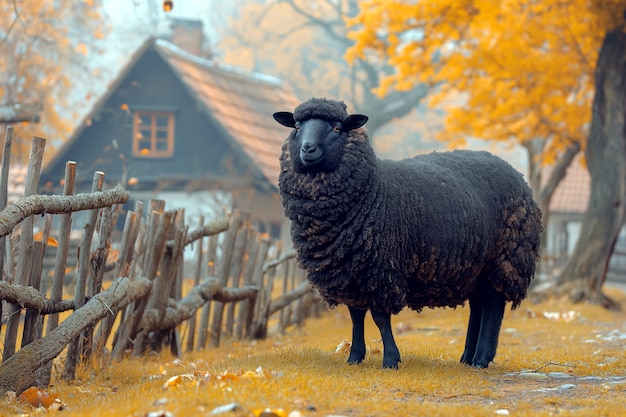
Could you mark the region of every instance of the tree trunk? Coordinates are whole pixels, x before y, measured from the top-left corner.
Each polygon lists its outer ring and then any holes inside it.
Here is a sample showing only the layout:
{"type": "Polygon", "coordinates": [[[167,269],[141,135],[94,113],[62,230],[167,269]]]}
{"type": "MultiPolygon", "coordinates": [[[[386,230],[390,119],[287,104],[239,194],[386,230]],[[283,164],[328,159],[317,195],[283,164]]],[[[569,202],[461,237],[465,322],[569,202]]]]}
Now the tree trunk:
{"type": "Polygon", "coordinates": [[[606,33],[597,63],[595,78],[596,91],[592,108],[592,121],[586,151],[587,162],[591,176],[591,192],[589,206],[583,220],[580,237],[569,262],[558,280],[559,290],[567,292],[574,301],[588,301],[601,304],[607,308],[617,308],[617,305],[602,292],[610,257],[625,216],[626,176],[626,127],[625,123],[626,107],[626,35],[621,27],[606,33]]]}

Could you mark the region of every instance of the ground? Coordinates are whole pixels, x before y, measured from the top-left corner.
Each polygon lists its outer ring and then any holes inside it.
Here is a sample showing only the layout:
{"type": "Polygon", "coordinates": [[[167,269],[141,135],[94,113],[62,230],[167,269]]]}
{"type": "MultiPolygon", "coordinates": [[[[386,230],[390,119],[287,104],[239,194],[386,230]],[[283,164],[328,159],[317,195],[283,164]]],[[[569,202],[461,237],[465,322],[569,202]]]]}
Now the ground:
{"type": "MultiPolygon", "coordinates": [[[[459,363],[465,336],[468,308],[426,310],[419,314],[406,310],[393,318],[396,340],[402,355],[399,370],[382,369],[382,348],[377,330],[368,316],[366,334],[369,351],[363,364],[348,366],[345,339],[349,341],[351,328],[347,309],[340,307],[308,321],[302,328],[290,328],[284,335],[272,334],[266,341],[227,343],[217,349],[191,353],[177,359],[165,354],[129,359],[97,369],[93,366],[82,366],[75,382],[54,381],[48,392],[64,404],[60,416],[190,416],[222,414],[226,416],[402,416],[406,415],[457,416],[622,416],[626,407],[626,312],[608,312],[597,306],[570,303],[567,299],[553,299],[536,303],[529,298],[515,311],[506,310],[496,361],[486,370],[478,370],[459,363]]],[[[40,411],[18,400],[0,399],[0,416],[35,415],[40,411]]],[[[626,308],[626,295],[621,289],[610,288],[606,291],[626,308]]]]}

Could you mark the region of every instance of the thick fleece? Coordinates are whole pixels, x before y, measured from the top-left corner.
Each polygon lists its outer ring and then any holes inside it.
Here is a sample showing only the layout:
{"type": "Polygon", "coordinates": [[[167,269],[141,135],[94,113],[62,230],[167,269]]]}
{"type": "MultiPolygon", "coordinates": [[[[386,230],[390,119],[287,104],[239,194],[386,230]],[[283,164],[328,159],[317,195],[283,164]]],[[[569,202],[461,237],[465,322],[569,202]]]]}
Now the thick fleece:
{"type": "Polygon", "coordinates": [[[525,298],[539,256],[540,212],[523,177],[503,160],[485,152],[457,151],[424,155],[398,162],[377,160],[363,131],[353,131],[347,138],[343,163],[336,172],[298,174],[290,169],[289,140],[284,144],[281,160],[280,188],[286,215],[292,220],[292,237],[301,267],[308,271],[309,278],[327,302],[396,313],[406,305],[418,311],[424,307],[456,306],[463,303],[483,285],[491,285],[516,306],[525,298]]]}
{"type": "MultiPolygon", "coordinates": [[[[405,306],[418,311],[425,307],[454,307],[472,299],[481,300],[484,293],[499,293],[516,308],[525,297],[539,257],[541,213],[523,176],[503,160],[489,153],[470,151],[437,152],[399,161],[380,160],[376,157],[364,129],[360,128],[343,133],[334,148],[342,162],[332,171],[298,169],[300,146],[295,128],[281,147],[279,188],[286,216],[291,220],[291,233],[300,266],[306,270],[310,281],[330,305],[345,304],[353,308],[396,314],[405,306]]],[[[340,122],[347,116],[344,103],[325,99],[312,99],[295,108],[294,117],[297,124],[314,117],[331,123],[340,122]]]]}

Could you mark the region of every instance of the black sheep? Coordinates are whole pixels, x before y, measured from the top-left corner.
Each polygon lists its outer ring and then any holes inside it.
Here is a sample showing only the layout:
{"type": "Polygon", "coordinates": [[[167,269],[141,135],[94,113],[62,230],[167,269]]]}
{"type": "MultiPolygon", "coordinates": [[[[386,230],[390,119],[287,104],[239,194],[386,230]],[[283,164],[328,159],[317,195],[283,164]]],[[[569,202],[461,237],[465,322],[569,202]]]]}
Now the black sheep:
{"type": "Polygon", "coordinates": [[[390,317],[406,306],[418,311],[425,307],[455,307],[469,300],[470,315],[465,346],[460,362],[485,369],[494,358],[506,302],[510,301],[515,309],[526,296],[539,256],[541,213],[523,176],[503,160],[487,152],[463,151],[433,153],[399,161],[380,160],[376,157],[363,127],[368,118],[359,114],[348,115],[344,102],[314,97],[299,105],[294,112],[278,112],[273,115],[280,124],[294,129],[282,146],[279,188],[286,216],[292,221],[291,234],[300,266],[308,272],[308,279],[330,305],[344,304],[348,306],[353,325],[352,343],[348,363],[360,363],[365,357],[364,318],[368,308],[381,333],[384,347],[383,367],[396,369],[401,358],[392,333],[390,317]]]}

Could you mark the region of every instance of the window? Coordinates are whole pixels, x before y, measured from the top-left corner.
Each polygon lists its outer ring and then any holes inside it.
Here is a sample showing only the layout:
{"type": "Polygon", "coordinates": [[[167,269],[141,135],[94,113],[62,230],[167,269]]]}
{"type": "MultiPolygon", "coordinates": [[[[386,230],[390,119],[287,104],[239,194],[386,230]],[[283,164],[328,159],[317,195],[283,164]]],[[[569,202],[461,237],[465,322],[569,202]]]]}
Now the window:
{"type": "Polygon", "coordinates": [[[257,228],[260,234],[268,235],[273,239],[281,239],[281,225],[282,224],[278,223],[259,221],[257,228]]]}
{"type": "Polygon", "coordinates": [[[136,111],[133,116],[133,156],[137,157],[156,158],[161,158],[173,156],[174,144],[174,114],[170,112],[136,111]]]}

